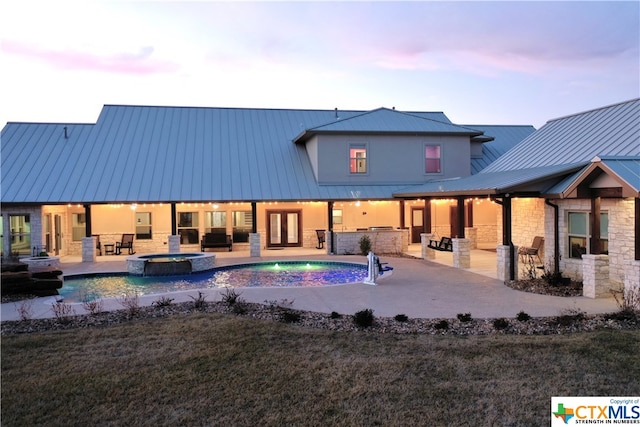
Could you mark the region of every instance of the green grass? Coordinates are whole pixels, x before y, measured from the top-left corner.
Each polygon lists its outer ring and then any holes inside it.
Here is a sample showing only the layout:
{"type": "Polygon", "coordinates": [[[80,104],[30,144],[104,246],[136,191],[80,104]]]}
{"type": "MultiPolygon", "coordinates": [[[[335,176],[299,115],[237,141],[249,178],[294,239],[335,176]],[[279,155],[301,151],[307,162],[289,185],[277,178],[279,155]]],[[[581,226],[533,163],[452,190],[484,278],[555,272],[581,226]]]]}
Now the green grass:
{"type": "Polygon", "coordinates": [[[548,336],[491,335],[466,337],[386,334],[316,330],[280,323],[216,314],[198,314],[126,323],[108,327],[28,334],[2,337],[2,426],[132,425],[319,426],[489,425],[534,426],[550,424],[550,396],[587,395],[640,395],[640,331],[607,331],[548,336]]]}

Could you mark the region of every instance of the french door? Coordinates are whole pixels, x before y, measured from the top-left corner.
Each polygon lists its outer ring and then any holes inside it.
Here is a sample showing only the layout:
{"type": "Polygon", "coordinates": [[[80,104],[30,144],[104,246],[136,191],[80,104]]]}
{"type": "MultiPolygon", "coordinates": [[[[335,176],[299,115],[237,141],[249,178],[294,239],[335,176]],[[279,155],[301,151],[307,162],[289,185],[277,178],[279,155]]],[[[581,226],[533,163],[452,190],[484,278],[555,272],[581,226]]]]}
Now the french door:
{"type": "Polygon", "coordinates": [[[267,223],[268,233],[267,247],[298,247],[302,245],[301,236],[301,211],[267,211],[268,225],[267,223]]]}

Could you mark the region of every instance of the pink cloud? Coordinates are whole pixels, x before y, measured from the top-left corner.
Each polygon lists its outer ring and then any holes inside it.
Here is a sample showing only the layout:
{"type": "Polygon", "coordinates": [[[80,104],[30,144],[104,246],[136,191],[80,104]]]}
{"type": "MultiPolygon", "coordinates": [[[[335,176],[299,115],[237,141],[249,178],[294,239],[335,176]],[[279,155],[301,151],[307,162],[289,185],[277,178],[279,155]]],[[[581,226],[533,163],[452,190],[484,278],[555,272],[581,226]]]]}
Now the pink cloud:
{"type": "Polygon", "coordinates": [[[153,59],[152,55],[154,50],[151,46],[143,47],[136,53],[121,53],[109,55],[102,55],[84,51],[72,50],[54,50],[15,41],[3,40],[1,46],[3,52],[14,55],[37,59],[57,68],[95,71],[122,74],[145,75],[160,73],[169,73],[177,71],[179,67],[178,63],[153,59]]]}

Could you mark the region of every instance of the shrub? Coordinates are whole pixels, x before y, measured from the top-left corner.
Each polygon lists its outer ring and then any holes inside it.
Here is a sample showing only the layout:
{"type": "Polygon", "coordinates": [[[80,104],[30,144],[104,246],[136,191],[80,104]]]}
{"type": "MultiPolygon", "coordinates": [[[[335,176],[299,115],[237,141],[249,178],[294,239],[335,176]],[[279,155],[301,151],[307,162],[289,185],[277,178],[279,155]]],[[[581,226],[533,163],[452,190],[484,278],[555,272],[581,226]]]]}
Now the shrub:
{"type": "Polygon", "coordinates": [[[57,302],[52,304],[52,310],[57,320],[65,322],[68,321],[68,318],[76,314],[75,311],[71,305],[66,303],[61,302],[57,302]]]}
{"type": "Polygon", "coordinates": [[[82,304],[83,308],[92,315],[95,315],[104,311],[104,305],[102,300],[98,298],[95,298],[85,294],[81,296],[82,304]]]}
{"type": "Polygon", "coordinates": [[[33,314],[33,302],[30,300],[24,300],[26,301],[22,301],[19,305],[18,304],[16,309],[20,317],[20,320],[28,320],[32,318],[33,314]]]}
{"type": "Polygon", "coordinates": [[[394,318],[396,321],[401,322],[407,322],[408,320],[408,316],[404,314],[397,314],[394,318]]]}
{"type": "Polygon", "coordinates": [[[457,313],[457,318],[462,322],[470,322],[472,319],[471,313],[459,313],[458,315],[457,313]]]}
{"type": "Polygon", "coordinates": [[[530,320],[530,315],[523,311],[520,311],[517,315],[516,317],[518,321],[523,322],[530,320]]]}
{"type": "Polygon", "coordinates": [[[365,309],[355,313],[353,317],[354,322],[357,326],[362,327],[369,327],[373,325],[374,319],[373,310],[369,309],[365,309]]]}
{"type": "Polygon", "coordinates": [[[139,294],[135,293],[128,293],[117,299],[118,303],[124,307],[127,312],[129,316],[133,316],[137,314],[140,310],[139,299],[139,294]]]}
{"type": "Polygon", "coordinates": [[[622,290],[612,290],[611,292],[614,298],[619,309],[619,311],[627,313],[635,313],[636,311],[640,311],[640,287],[626,287],[622,290]]]}
{"type": "Polygon", "coordinates": [[[236,304],[237,303],[245,301],[241,297],[240,299],[241,292],[237,292],[234,288],[227,288],[221,293],[222,301],[222,302],[228,306],[232,306],[236,304]]]}
{"type": "Polygon", "coordinates": [[[555,321],[556,325],[568,327],[576,323],[579,323],[583,321],[585,317],[585,313],[578,310],[572,309],[574,310],[567,310],[563,312],[558,316],[556,317],[555,321]]]}
{"type": "Polygon", "coordinates": [[[444,319],[442,320],[441,320],[434,325],[435,328],[439,330],[448,330],[449,328],[449,324],[448,320],[444,319]]]}
{"type": "Polygon", "coordinates": [[[292,323],[299,322],[301,318],[301,316],[299,312],[292,311],[288,310],[285,310],[282,314],[282,320],[286,323],[292,323]]]}
{"type": "Polygon", "coordinates": [[[166,296],[162,296],[157,300],[152,302],[152,306],[153,305],[158,308],[163,307],[167,307],[171,305],[174,300],[173,298],[169,298],[166,296]]]}
{"type": "Polygon", "coordinates": [[[498,330],[502,330],[506,329],[509,325],[509,321],[503,318],[498,318],[494,320],[493,323],[494,328],[498,330]]]}
{"type": "Polygon", "coordinates": [[[193,300],[194,304],[194,308],[198,310],[203,310],[206,306],[206,300],[205,302],[206,297],[203,293],[199,291],[197,297],[191,296],[189,297],[193,300]]]}
{"type": "Polygon", "coordinates": [[[360,238],[359,243],[360,251],[361,255],[368,255],[372,248],[371,243],[369,236],[365,235],[364,235],[360,238]]]}
{"type": "Polygon", "coordinates": [[[332,311],[330,315],[330,318],[333,319],[337,319],[342,317],[343,316],[339,313],[335,311],[332,311]]]}

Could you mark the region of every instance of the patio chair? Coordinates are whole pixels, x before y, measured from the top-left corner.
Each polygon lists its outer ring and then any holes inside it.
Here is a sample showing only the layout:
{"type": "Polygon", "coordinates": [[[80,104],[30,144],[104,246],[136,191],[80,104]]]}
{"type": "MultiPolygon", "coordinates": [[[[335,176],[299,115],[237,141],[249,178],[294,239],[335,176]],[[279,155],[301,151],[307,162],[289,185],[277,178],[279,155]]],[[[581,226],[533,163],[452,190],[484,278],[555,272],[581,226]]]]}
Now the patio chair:
{"type": "Polygon", "coordinates": [[[98,253],[98,255],[102,256],[102,246],[100,240],[100,235],[93,235],[91,236],[96,238],[96,249],[98,253]]]}
{"type": "Polygon", "coordinates": [[[316,247],[317,249],[321,249],[324,247],[325,239],[325,231],[323,230],[316,230],[316,232],[318,240],[318,244],[316,247]]]}
{"type": "Polygon", "coordinates": [[[121,242],[116,242],[115,254],[120,255],[122,249],[127,248],[128,250],[128,254],[131,255],[136,253],[133,249],[134,234],[123,234],[122,237],[121,242]]]}
{"type": "Polygon", "coordinates": [[[522,261],[525,261],[526,256],[531,260],[534,256],[538,258],[541,264],[542,262],[540,255],[540,250],[544,242],[544,238],[540,236],[535,236],[530,247],[519,247],[518,252],[522,261]]]}

